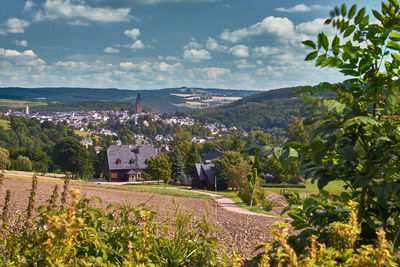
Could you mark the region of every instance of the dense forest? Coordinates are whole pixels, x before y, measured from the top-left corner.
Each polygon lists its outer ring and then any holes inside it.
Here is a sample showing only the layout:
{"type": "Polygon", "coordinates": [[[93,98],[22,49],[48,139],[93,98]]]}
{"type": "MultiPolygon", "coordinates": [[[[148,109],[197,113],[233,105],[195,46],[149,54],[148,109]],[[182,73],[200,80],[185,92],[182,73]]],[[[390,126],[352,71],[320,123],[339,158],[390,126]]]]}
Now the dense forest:
{"type": "Polygon", "coordinates": [[[300,87],[287,88],[268,91],[245,97],[237,101],[227,104],[215,107],[199,110],[192,112],[192,116],[203,121],[216,122],[220,122],[229,127],[234,126],[247,131],[254,130],[261,130],[278,135],[282,135],[284,129],[292,116],[302,116],[304,112],[302,112],[302,97],[293,95],[300,87]]]}
{"type": "MultiPolygon", "coordinates": [[[[302,94],[298,95],[294,94],[302,87],[294,87],[290,88],[285,88],[267,91],[248,96],[228,104],[218,106],[195,111],[191,112],[192,117],[199,119],[204,122],[220,122],[229,127],[235,126],[240,129],[248,131],[253,130],[261,130],[279,136],[284,135],[284,130],[287,126],[292,116],[299,117],[305,117],[308,113],[302,100],[304,95],[302,94]]],[[[315,96],[323,96],[332,95],[332,93],[324,92],[320,92],[315,96]]]]}

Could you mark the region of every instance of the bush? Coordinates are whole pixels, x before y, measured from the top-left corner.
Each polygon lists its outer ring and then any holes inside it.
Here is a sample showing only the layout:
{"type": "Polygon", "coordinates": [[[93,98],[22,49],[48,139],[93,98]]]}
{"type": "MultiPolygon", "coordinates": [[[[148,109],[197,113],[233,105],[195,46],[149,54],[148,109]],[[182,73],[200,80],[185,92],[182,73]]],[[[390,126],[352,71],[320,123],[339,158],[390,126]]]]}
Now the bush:
{"type": "Polygon", "coordinates": [[[297,255],[295,251],[288,245],[288,223],[277,222],[272,225],[277,228],[270,232],[275,240],[264,244],[265,253],[259,258],[259,266],[268,266],[272,265],[287,266],[361,266],[397,266],[394,256],[388,245],[385,235],[385,231],[381,228],[376,231],[377,238],[375,244],[357,246],[357,241],[359,240],[361,231],[361,225],[357,223],[357,216],[355,211],[358,203],[349,201],[350,211],[348,222],[335,222],[331,224],[330,237],[332,246],[328,247],[319,243],[314,235],[309,238],[309,244],[307,253],[303,252],[301,255],[297,255]]]}
{"type": "Polygon", "coordinates": [[[267,198],[265,198],[262,202],[262,206],[263,210],[267,211],[271,211],[275,205],[274,201],[267,198]]]}
{"type": "MultiPolygon", "coordinates": [[[[246,180],[245,182],[243,182],[239,190],[239,196],[243,202],[247,204],[248,205],[250,205],[251,199],[251,192],[249,184],[246,180]]],[[[263,202],[266,197],[264,190],[258,187],[255,188],[253,195],[253,206],[255,206],[263,202]]]]}

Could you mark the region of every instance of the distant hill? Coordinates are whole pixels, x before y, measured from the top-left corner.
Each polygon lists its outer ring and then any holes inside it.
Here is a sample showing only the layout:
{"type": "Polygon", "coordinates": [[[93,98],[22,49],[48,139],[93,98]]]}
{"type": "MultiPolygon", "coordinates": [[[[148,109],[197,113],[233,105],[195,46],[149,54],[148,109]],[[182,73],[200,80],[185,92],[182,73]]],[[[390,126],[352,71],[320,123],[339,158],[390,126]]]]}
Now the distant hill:
{"type": "MultiPolygon", "coordinates": [[[[7,87],[5,88],[0,88],[0,99],[8,99],[18,101],[30,101],[43,103],[48,105],[36,105],[30,110],[55,111],[80,110],[107,109],[111,109],[117,106],[123,106],[128,107],[133,104],[138,93],[138,90],[104,89],[82,88],[29,88],[7,87]]],[[[189,111],[208,106],[212,106],[223,103],[232,101],[239,98],[259,92],[258,91],[203,88],[191,88],[183,87],[181,88],[171,88],[152,90],[141,90],[142,100],[143,104],[147,109],[155,112],[168,113],[173,113],[177,111],[189,111]]],[[[3,105],[1,109],[9,108],[3,105]]]]}
{"type": "Polygon", "coordinates": [[[287,124],[291,116],[302,116],[305,114],[303,110],[302,96],[295,96],[294,93],[302,87],[294,87],[292,88],[285,88],[267,91],[248,96],[236,101],[226,104],[214,107],[193,111],[192,116],[203,121],[216,122],[220,122],[229,127],[235,126],[246,131],[255,130],[261,130],[272,133],[276,135],[282,135],[287,124]]]}

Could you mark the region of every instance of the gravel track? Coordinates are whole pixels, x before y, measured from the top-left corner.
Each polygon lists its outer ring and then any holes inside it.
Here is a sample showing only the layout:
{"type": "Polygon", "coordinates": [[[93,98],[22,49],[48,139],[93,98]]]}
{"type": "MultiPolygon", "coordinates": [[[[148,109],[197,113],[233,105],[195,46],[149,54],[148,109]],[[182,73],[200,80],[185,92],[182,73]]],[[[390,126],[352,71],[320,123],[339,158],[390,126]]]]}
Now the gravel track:
{"type": "MultiPolygon", "coordinates": [[[[272,217],[250,215],[237,213],[224,209],[216,202],[212,200],[207,200],[207,205],[205,199],[178,197],[174,197],[146,192],[141,192],[121,189],[94,187],[96,186],[81,186],[73,185],[73,187],[80,190],[81,196],[90,197],[100,197],[103,203],[93,202],[92,206],[104,208],[110,204],[129,204],[134,206],[144,203],[157,213],[156,218],[157,222],[174,219],[174,213],[177,202],[185,212],[194,214],[196,219],[201,219],[206,212],[208,206],[208,222],[217,227],[220,231],[212,231],[212,235],[219,238],[221,249],[231,251],[239,251],[242,256],[247,257],[253,255],[253,250],[262,242],[270,240],[269,232],[270,230],[269,225],[280,219],[272,217]]],[[[11,179],[5,179],[4,184],[0,191],[0,206],[1,210],[4,202],[5,190],[10,189],[12,192],[12,197],[10,210],[10,214],[16,215],[18,211],[25,210],[27,205],[31,186],[31,181],[27,180],[11,179]]],[[[55,184],[59,184],[61,193],[62,187],[62,180],[48,181],[38,181],[38,189],[35,206],[38,206],[46,203],[52,193],[55,184]]]]}

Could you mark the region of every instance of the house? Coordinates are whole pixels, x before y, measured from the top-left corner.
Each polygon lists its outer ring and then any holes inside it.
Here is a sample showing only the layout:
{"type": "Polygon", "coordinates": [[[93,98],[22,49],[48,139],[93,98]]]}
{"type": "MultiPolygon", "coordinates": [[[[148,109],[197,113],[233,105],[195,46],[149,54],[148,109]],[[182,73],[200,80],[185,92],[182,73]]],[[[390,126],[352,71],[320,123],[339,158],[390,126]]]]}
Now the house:
{"type": "Polygon", "coordinates": [[[147,167],[145,163],[147,159],[153,156],[157,155],[158,151],[151,145],[111,145],[106,152],[106,156],[104,169],[104,173],[106,180],[111,182],[132,181],[136,181],[142,179],[143,172],[147,167]]]}
{"type": "Polygon", "coordinates": [[[207,154],[203,159],[201,163],[196,164],[192,174],[192,188],[197,189],[204,189],[213,191],[213,190],[217,189],[217,191],[222,191],[227,190],[227,182],[216,179],[213,169],[214,165],[211,160],[222,156],[223,152],[219,150],[215,149],[207,154]]]}

